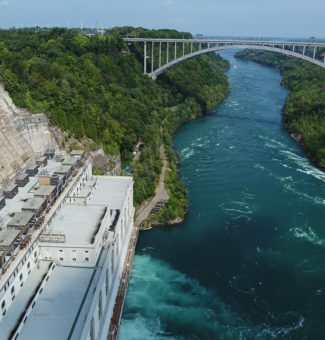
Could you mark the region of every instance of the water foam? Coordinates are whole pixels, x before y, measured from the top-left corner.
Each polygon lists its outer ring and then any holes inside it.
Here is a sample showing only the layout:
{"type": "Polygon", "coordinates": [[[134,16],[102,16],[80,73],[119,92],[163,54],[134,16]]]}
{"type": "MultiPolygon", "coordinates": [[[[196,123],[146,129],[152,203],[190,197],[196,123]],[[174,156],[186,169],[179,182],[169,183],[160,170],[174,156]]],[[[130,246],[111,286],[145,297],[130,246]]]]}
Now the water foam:
{"type": "Polygon", "coordinates": [[[321,239],[310,226],[306,226],[302,228],[300,227],[291,228],[290,230],[294,235],[297,238],[303,239],[315,245],[320,246],[325,246],[325,239],[321,239]]]}
{"type": "Polygon", "coordinates": [[[213,294],[204,288],[196,281],[173,269],[164,262],[153,258],[148,255],[136,255],[135,261],[125,307],[120,335],[121,340],[156,339],[213,339],[218,334],[223,334],[223,339],[230,339],[239,338],[240,330],[248,326],[234,313],[213,294]]]}

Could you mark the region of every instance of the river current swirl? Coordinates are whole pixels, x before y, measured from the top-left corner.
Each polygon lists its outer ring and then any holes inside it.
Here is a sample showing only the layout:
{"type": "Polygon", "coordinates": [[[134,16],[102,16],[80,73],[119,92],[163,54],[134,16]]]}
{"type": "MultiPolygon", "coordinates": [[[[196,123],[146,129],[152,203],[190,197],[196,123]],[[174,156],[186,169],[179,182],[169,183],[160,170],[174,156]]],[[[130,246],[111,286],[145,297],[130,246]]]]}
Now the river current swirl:
{"type": "Polygon", "coordinates": [[[174,143],[181,160],[180,174],[186,186],[190,203],[188,216],[181,226],[156,229],[140,234],[131,280],[124,311],[120,336],[120,340],[144,339],[324,339],[325,329],[325,174],[311,165],[301,149],[282,127],[281,115],[287,92],[280,84],[281,76],[276,70],[253,63],[234,59],[234,52],[227,51],[221,54],[232,63],[228,74],[231,87],[231,92],[224,102],[208,116],[185,125],[175,136],[174,143]]]}

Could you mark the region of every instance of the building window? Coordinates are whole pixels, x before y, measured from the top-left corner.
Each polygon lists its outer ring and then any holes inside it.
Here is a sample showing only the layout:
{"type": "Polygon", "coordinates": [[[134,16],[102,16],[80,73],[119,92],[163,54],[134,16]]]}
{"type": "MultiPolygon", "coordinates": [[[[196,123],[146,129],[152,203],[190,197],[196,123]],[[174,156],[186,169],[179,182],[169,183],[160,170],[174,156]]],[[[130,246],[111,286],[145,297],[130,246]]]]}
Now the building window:
{"type": "Polygon", "coordinates": [[[27,267],[29,270],[30,266],[30,262],[27,263],[27,267]]]}
{"type": "Polygon", "coordinates": [[[37,251],[34,252],[34,256],[36,259],[37,255],[37,251]]]}
{"type": "Polygon", "coordinates": [[[87,257],[85,257],[85,261],[88,262],[89,262],[89,258],[87,257]]]}
{"type": "Polygon", "coordinates": [[[1,308],[4,309],[5,307],[5,299],[1,304],[1,308]]]}
{"type": "Polygon", "coordinates": [[[71,259],[75,262],[76,260],[76,258],[71,259]]]}
{"type": "Polygon", "coordinates": [[[65,259],[62,257],[59,258],[61,262],[62,261],[65,259]]]}
{"type": "Polygon", "coordinates": [[[63,252],[64,251],[60,249],[59,252],[63,252]]]}
{"type": "Polygon", "coordinates": [[[15,289],[14,285],[11,289],[11,294],[14,294],[15,290],[15,289]]]}

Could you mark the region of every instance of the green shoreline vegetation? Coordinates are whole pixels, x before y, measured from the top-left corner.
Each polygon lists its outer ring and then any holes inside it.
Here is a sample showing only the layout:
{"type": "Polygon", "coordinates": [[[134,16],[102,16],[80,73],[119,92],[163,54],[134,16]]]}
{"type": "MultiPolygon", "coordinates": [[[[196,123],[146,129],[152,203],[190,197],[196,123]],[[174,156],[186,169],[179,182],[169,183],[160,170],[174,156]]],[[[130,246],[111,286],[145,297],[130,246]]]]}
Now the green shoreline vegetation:
{"type": "MultiPolygon", "coordinates": [[[[269,52],[250,50],[244,50],[237,53],[235,57],[245,60],[253,61],[279,69],[283,77],[282,84],[288,88],[290,92],[284,107],[283,118],[283,122],[285,127],[291,135],[304,149],[312,162],[321,169],[325,171],[325,70],[318,66],[297,59],[293,57],[287,57],[275,53],[269,52]]],[[[319,50],[317,54],[321,55],[324,51],[319,50]]]]}
{"type": "MultiPolygon", "coordinates": [[[[136,206],[154,195],[162,164],[159,152],[160,144],[164,143],[169,162],[169,170],[166,180],[170,200],[159,214],[158,219],[163,223],[184,217],[187,207],[186,191],[177,174],[177,160],[172,148],[172,136],[178,128],[188,121],[206,114],[221,102],[228,93],[228,83],[225,72],[229,64],[215,54],[203,55],[180,64],[171,69],[154,81],[143,74],[143,46],[124,43],[123,39],[127,34],[150,37],[191,38],[191,34],[169,30],[148,30],[140,28],[123,27],[110,29],[104,36],[86,36],[79,31],[60,28],[48,29],[22,29],[0,30],[0,78],[16,105],[32,112],[45,112],[50,119],[51,124],[59,127],[73,137],[80,140],[86,137],[93,141],[93,146],[102,145],[106,154],[121,154],[123,169],[128,165],[135,180],[134,197],[136,206]],[[139,161],[133,161],[133,149],[140,140],[144,145],[139,161]]],[[[158,61],[156,52],[156,66],[158,61]]]]}

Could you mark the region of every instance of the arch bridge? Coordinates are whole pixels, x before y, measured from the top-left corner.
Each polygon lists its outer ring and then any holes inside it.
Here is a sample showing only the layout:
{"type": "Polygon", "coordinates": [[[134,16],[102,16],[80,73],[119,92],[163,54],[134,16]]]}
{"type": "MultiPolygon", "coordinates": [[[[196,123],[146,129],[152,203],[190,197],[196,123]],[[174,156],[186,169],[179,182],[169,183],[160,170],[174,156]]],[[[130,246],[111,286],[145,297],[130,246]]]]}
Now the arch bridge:
{"type": "Polygon", "coordinates": [[[252,49],[270,51],[280,53],[284,55],[291,56],[301,59],[325,68],[325,53],[321,54],[323,59],[317,59],[317,54],[318,50],[325,50],[325,42],[303,41],[267,40],[220,39],[168,39],[146,38],[126,38],[124,39],[128,44],[137,43],[141,43],[144,47],[144,74],[148,74],[152,79],[156,79],[157,77],[168,69],[181,62],[191,58],[202,54],[230,49],[252,49]]]}

